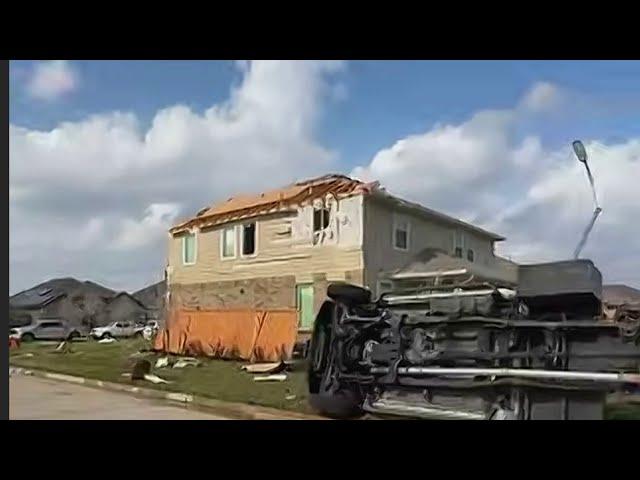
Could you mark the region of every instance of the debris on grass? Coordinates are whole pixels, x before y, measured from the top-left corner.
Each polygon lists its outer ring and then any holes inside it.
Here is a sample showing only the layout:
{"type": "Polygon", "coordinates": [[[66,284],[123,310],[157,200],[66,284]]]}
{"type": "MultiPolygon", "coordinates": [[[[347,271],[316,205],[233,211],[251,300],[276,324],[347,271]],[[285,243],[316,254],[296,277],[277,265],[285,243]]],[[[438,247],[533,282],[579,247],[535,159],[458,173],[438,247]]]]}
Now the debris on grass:
{"type": "Polygon", "coordinates": [[[67,341],[63,341],[59,343],[55,349],[55,352],[62,353],[67,353],[71,352],[71,346],[67,341]]]}
{"type": "Polygon", "coordinates": [[[173,364],[173,368],[183,368],[187,366],[194,366],[196,367],[200,365],[200,361],[194,358],[182,358],[177,361],[173,364]]]}
{"type": "Polygon", "coordinates": [[[100,340],[99,339],[97,343],[103,344],[107,344],[112,343],[116,341],[115,339],[111,337],[106,337],[108,338],[104,338],[100,340]]]}
{"type": "Polygon", "coordinates": [[[243,370],[249,373],[277,373],[285,369],[285,365],[281,361],[276,363],[265,363],[249,364],[241,366],[241,370],[243,370]]]}
{"type": "Polygon", "coordinates": [[[143,376],[144,380],[145,380],[149,381],[155,384],[159,384],[161,383],[166,384],[171,383],[153,374],[146,374],[143,376]]]}
{"type": "Polygon", "coordinates": [[[265,382],[276,381],[281,382],[286,380],[288,375],[284,374],[275,374],[273,375],[261,375],[253,377],[254,381],[259,382],[265,382]]]}
{"type": "Polygon", "coordinates": [[[162,357],[157,360],[154,367],[157,368],[163,368],[169,365],[169,358],[167,357],[162,357]]]}

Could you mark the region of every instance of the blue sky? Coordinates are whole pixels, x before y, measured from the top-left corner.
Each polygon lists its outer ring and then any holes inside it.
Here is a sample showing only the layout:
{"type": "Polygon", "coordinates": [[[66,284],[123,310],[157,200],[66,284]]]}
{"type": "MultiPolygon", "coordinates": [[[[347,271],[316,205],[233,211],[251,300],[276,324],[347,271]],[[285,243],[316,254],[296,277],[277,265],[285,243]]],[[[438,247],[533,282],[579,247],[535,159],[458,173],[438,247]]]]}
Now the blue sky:
{"type": "MultiPolygon", "coordinates": [[[[231,89],[251,91],[252,98],[263,98],[283,118],[282,125],[273,123],[274,135],[283,143],[300,140],[300,152],[315,151],[334,170],[363,172],[377,177],[406,195],[472,221],[491,217],[488,203],[484,211],[473,208],[479,201],[451,202],[433,187],[424,188],[409,179],[416,170],[423,175],[440,174],[446,163],[426,158],[448,138],[446,126],[459,129],[461,137],[481,141],[478,148],[495,148],[495,155],[512,156],[528,137],[535,139],[541,166],[553,170],[562,166],[549,160],[560,154],[575,137],[594,142],[603,151],[620,148],[625,168],[630,165],[633,173],[637,164],[634,140],[640,137],[640,62],[584,61],[358,61],[317,68],[293,66],[290,73],[281,74],[277,67],[253,74],[230,61],[74,61],[56,64],[59,69],[41,70],[48,62],[15,61],[10,63],[10,117],[13,145],[18,145],[18,138],[30,139],[28,132],[41,131],[54,143],[52,132],[64,122],[72,123],[68,135],[80,135],[76,144],[92,141],[100,145],[103,126],[96,127],[96,139],[81,128],[93,115],[117,123],[121,129],[143,139],[160,113],[179,105],[189,110],[186,118],[178,111],[175,122],[202,121],[208,108],[231,104],[231,89]],[[505,111],[518,119],[510,122],[508,138],[504,146],[491,139],[476,137],[476,127],[468,122],[479,112],[505,111]],[[528,114],[514,113],[536,87],[542,85],[553,99],[553,106],[531,107],[528,114]],[[397,161],[394,146],[407,138],[412,160],[397,161]],[[118,112],[130,114],[136,126],[118,124],[131,121],[113,117],[118,112]],[[287,117],[303,130],[300,134],[288,130],[287,117]]],[[[147,197],[139,185],[121,186],[139,202],[137,211],[102,211],[99,217],[85,212],[84,223],[113,229],[118,221],[143,222],[149,205],[161,205],[177,215],[186,215],[192,201],[181,202],[178,193],[161,199],[156,192],[147,197]]],[[[536,185],[523,178],[505,178],[506,201],[519,203],[536,185]]],[[[151,275],[127,270],[121,274],[111,266],[103,280],[130,288],[142,274],[145,282],[151,275]]],[[[452,174],[460,183],[450,185],[451,189],[468,187],[484,198],[496,185],[452,174]]],[[[10,179],[16,191],[34,189],[39,180],[31,174],[17,174],[10,179]]],[[[43,207],[32,194],[29,201],[9,206],[44,219],[43,207]]],[[[33,150],[27,144],[24,150],[12,146],[11,165],[25,167],[32,161],[26,154],[33,150]]],[[[180,137],[177,157],[189,166],[189,152],[198,140],[180,137]]],[[[41,156],[63,169],[60,158],[69,151],[55,146],[41,156]]],[[[287,160],[286,167],[292,175],[305,174],[307,159],[287,160]]],[[[623,269],[611,267],[614,279],[640,284],[638,277],[623,269]]],[[[250,154],[236,148],[239,138],[223,145],[229,156],[250,154]]],[[[87,154],[87,162],[117,161],[115,153],[103,159],[98,151],[87,154]]],[[[47,274],[43,270],[16,281],[23,287],[47,274]]],[[[250,188],[251,182],[228,180],[229,187],[250,188]]],[[[491,132],[494,125],[481,120],[480,131],[491,132]]],[[[474,169],[491,169],[494,164],[478,162],[474,169]]],[[[210,197],[226,194],[212,184],[210,197]]],[[[618,200],[625,209],[635,203],[629,198],[618,200]]],[[[77,202],[90,202],[77,187],[77,202]]],[[[16,254],[15,268],[28,256],[16,254]]],[[[489,226],[497,228],[515,229],[515,224],[489,226]]],[[[74,272],[79,275],[92,273],[83,267],[74,272]]],[[[611,251],[601,256],[613,263],[611,251]]],[[[153,178],[159,185],[167,180],[153,178]]],[[[26,225],[18,225],[17,230],[26,230],[26,225]]],[[[638,244],[629,246],[635,254],[638,244]]],[[[151,166],[154,173],[163,167],[151,166]]],[[[513,247],[516,253],[526,249],[513,247]]]]}

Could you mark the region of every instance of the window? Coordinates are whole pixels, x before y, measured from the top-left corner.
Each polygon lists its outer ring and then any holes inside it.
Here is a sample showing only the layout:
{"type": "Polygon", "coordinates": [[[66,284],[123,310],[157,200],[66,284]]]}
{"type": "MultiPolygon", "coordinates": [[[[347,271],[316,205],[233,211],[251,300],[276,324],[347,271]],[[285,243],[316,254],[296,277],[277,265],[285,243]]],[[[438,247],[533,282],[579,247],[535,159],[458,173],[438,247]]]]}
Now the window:
{"type": "Polygon", "coordinates": [[[409,247],[410,223],[408,221],[396,219],[394,222],[393,239],[393,244],[394,248],[398,250],[407,251],[409,247]]]}
{"type": "Polygon", "coordinates": [[[465,249],[465,236],[463,232],[458,230],[454,232],[453,241],[453,246],[454,256],[459,258],[463,258],[463,253],[465,249]]]}
{"type": "Polygon", "coordinates": [[[182,241],[183,265],[191,265],[195,263],[196,259],[196,237],[195,233],[190,233],[183,236],[182,241]]]}
{"type": "Polygon", "coordinates": [[[318,232],[327,228],[329,224],[330,212],[329,208],[318,208],[314,210],[314,227],[313,229],[314,233],[318,232]]]}
{"type": "Polygon", "coordinates": [[[256,252],[257,235],[256,234],[256,223],[244,224],[242,230],[242,256],[250,256],[255,254],[256,252]]]}
{"type": "Polygon", "coordinates": [[[221,235],[221,254],[222,258],[236,258],[236,242],[235,227],[229,227],[222,230],[221,235]]]}
{"type": "Polygon", "coordinates": [[[471,262],[474,262],[474,251],[471,249],[470,248],[467,252],[467,260],[471,262]]]}
{"type": "Polygon", "coordinates": [[[62,324],[59,322],[42,322],[40,325],[41,328],[57,328],[62,327],[62,324]]]}
{"type": "Polygon", "coordinates": [[[324,207],[314,209],[313,226],[313,245],[320,243],[323,239],[324,235],[324,230],[328,227],[330,220],[330,209],[325,207],[324,207]]]}

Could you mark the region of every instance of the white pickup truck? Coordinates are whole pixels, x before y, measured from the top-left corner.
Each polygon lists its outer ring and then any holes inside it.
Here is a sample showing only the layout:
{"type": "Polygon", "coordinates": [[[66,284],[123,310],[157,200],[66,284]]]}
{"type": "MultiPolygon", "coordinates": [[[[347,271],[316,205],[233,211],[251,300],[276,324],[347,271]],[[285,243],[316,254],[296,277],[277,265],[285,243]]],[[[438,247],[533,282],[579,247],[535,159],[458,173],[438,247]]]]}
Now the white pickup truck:
{"type": "Polygon", "coordinates": [[[96,339],[113,338],[125,338],[137,336],[142,336],[144,328],[145,327],[137,325],[133,322],[127,321],[121,322],[113,322],[106,326],[93,328],[90,333],[90,336],[96,339]]]}

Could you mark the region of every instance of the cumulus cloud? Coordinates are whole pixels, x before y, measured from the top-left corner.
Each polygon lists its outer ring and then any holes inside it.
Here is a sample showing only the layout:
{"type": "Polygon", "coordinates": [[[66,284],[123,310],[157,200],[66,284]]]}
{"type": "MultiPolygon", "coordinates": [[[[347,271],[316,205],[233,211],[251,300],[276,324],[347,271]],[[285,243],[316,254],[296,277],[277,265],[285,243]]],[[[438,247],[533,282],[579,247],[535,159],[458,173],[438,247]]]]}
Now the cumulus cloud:
{"type": "Polygon", "coordinates": [[[552,110],[559,107],[563,99],[563,95],[560,88],[556,85],[548,82],[538,82],[529,89],[521,102],[521,106],[524,108],[534,112],[543,112],[552,110]]]}
{"type": "Polygon", "coordinates": [[[169,106],[157,112],[148,129],[142,129],[136,115],[129,112],[113,112],[91,116],[79,122],[63,122],[51,130],[39,131],[10,124],[10,263],[12,291],[49,277],[64,262],[67,275],[97,274],[103,259],[109,258],[109,284],[119,288],[137,288],[152,280],[162,278],[166,251],[166,227],[179,218],[191,215],[204,206],[238,191],[262,189],[332,169],[336,154],[316,142],[315,130],[323,111],[323,100],[332,93],[333,78],[344,66],[342,62],[257,61],[238,63],[243,79],[231,89],[228,100],[200,112],[183,105],[169,106]],[[60,244],[72,241],[91,219],[100,219],[102,236],[76,259],[59,258],[60,244]],[[36,249],[47,250],[48,258],[30,261],[29,253],[36,249]],[[102,257],[92,270],[87,268],[87,257],[102,257]],[[130,253],[135,252],[135,262],[131,264],[130,253]],[[39,228],[48,233],[38,236],[39,228]],[[46,235],[55,235],[50,242],[46,235]]]}
{"type": "MultiPolygon", "coordinates": [[[[437,125],[422,134],[409,136],[378,152],[369,164],[355,168],[353,174],[362,178],[380,180],[392,192],[505,235],[508,241],[498,247],[500,252],[522,262],[569,259],[593,211],[592,200],[583,165],[577,162],[569,147],[554,150],[545,148],[541,139],[534,135],[522,136],[520,127],[529,120],[528,115],[550,109],[552,102],[560,102],[559,89],[550,84],[535,84],[513,109],[476,112],[467,121],[453,125],[437,125]]],[[[582,256],[592,258],[605,274],[605,281],[640,285],[640,237],[636,219],[640,217],[640,202],[636,185],[640,172],[640,139],[631,139],[617,144],[605,144],[595,140],[585,141],[604,213],[598,220],[582,256]]]]}
{"type": "Polygon", "coordinates": [[[71,92],[77,88],[79,84],[79,76],[75,69],[66,61],[60,60],[40,62],[34,66],[27,84],[27,91],[33,98],[50,101],[58,98],[63,95],[71,92]]]}

